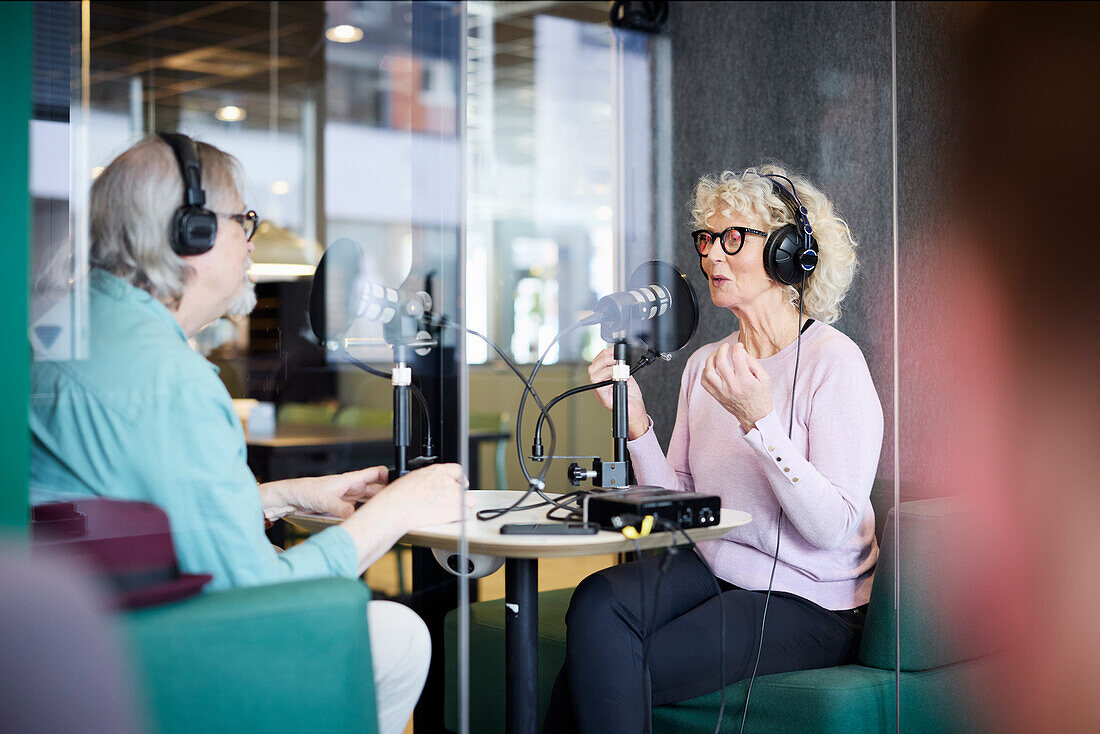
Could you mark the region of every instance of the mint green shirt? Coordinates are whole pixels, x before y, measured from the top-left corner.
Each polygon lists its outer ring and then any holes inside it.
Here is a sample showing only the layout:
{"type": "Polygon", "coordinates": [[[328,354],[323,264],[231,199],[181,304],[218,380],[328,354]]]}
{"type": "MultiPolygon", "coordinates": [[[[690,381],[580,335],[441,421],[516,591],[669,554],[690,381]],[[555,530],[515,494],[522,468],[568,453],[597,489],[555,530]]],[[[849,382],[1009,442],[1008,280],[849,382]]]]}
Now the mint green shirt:
{"type": "Polygon", "coordinates": [[[217,376],[217,368],[190,347],[180,325],[166,307],[148,294],[97,268],[90,273],[88,360],[34,363],[28,421],[32,432],[31,503],[74,497],[98,496],[155,503],[168,513],[181,571],[214,574],[208,590],[335,575],[354,577],[358,568],[354,543],[344,529],[334,526],[279,554],[264,535],[264,518],[257,484],[246,463],[246,445],[243,430],[228,393],[217,376]]]}

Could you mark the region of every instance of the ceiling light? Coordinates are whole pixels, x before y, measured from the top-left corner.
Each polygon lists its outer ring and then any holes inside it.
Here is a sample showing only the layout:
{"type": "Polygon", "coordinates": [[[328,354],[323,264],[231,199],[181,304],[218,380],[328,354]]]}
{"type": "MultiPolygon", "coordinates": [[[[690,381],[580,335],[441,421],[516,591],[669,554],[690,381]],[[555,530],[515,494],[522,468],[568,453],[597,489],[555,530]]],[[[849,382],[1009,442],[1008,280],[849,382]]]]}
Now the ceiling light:
{"type": "Polygon", "coordinates": [[[214,116],[217,119],[224,122],[237,122],[242,121],[247,117],[247,113],[245,109],[235,105],[227,105],[217,109],[214,116]]]}
{"type": "Polygon", "coordinates": [[[254,282],[268,282],[314,276],[315,269],[314,265],[282,263],[254,263],[247,273],[254,282]]]}
{"type": "Polygon", "coordinates": [[[363,38],[363,31],[359,28],[355,26],[347,24],[341,24],[328,29],[325,32],[326,38],[334,42],[343,43],[350,43],[358,41],[363,38]]]}
{"type": "Polygon", "coordinates": [[[289,185],[287,181],[281,180],[276,180],[271,185],[272,194],[281,195],[287,194],[289,190],[289,185]]]}

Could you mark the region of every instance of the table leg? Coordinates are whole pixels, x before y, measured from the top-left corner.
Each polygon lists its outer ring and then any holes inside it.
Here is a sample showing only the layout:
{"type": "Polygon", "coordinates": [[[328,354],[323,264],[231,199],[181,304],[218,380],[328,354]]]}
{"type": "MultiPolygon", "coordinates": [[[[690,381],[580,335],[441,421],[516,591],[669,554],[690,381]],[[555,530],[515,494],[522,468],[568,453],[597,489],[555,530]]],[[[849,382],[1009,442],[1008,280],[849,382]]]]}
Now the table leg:
{"type": "Polygon", "coordinates": [[[507,559],[505,563],[506,605],[506,730],[508,734],[535,734],[538,730],[537,712],[538,638],[537,559],[507,559]]]}

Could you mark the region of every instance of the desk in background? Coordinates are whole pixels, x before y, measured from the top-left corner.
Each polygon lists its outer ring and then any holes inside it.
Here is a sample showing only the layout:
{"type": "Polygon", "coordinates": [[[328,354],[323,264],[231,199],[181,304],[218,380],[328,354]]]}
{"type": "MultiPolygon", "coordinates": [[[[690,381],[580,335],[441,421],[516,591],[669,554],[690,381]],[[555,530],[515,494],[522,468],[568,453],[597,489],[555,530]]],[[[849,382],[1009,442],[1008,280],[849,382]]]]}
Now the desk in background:
{"type": "MultiPolygon", "coordinates": [[[[376,465],[391,465],[393,460],[392,431],[390,427],[343,426],[332,424],[317,425],[277,423],[274,434],[254,435],[245,431],[249,466],[261,482],[305,476],[318,476],[344,472],[376,465]]],[[[470,431],[468,439],[468,473],[471,487],[483,487],[481,473],[479,449],[483,443],[509,440],[510,432],[497,430],[470,431]]]]}

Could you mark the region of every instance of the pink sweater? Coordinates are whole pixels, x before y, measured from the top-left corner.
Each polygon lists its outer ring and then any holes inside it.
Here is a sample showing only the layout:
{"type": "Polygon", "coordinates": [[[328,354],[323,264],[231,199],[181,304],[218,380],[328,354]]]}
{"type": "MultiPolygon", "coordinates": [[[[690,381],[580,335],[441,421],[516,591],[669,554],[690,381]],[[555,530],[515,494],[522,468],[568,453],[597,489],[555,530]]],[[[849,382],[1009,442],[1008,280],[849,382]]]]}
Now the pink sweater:
{"type": "Polygon", "coordinates": [[[652,430],[628,444],[638,483],[720,496],[723,507],[748,511],[754,520],[718,540],[702,542],[698,547],[719,577],[746,589],[767,589],[774,551],[779,508],[784,514],[774,589],[796,594],[830,610],[850,609],[868,602],[878,550],[869,496],[877,468],[883,433],[883,412],[862,352],[851,339],[827,324],[813,322],[802,336],[792,439],[787,438],[796,343],[759,362],[771,376],[773,410],[746,434],[735,417],[708,394],[699,381],[705,360],[722,342],[736,344],[738,333],[699,349],[690,357],[683,374],[675,425],[666,459],[652,430]]]}

